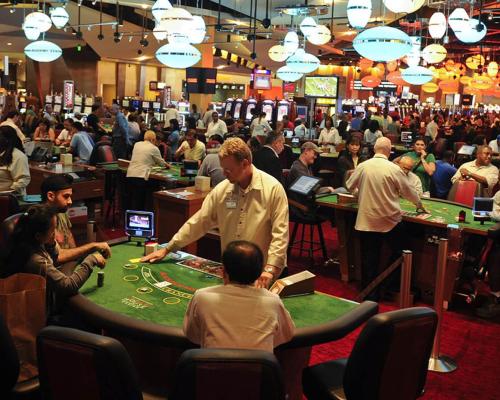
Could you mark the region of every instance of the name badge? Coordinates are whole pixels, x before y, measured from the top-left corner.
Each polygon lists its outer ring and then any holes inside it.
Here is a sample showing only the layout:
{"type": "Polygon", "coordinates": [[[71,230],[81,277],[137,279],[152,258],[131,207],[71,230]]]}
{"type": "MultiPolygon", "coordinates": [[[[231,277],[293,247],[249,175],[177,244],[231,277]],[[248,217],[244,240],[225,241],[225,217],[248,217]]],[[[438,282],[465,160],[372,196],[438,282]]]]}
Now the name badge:
{"type": "Polygon", "coordinates": [[[230,199],[226,200],[226,208],[229,209],[236,209],[237,207],[237,201],[235,200],[230,199]]]}

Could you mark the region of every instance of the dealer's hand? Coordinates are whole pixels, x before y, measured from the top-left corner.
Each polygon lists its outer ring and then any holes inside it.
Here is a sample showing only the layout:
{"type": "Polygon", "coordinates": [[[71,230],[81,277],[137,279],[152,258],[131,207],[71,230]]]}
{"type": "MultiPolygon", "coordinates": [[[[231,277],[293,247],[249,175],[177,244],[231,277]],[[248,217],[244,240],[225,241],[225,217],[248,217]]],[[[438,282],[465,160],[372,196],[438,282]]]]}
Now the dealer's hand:
{"type": "Polygon", "coordinates": [[[106,260],[101,253],[96,252],[96,253],[93,254],[96,260],[96,264],[99,268],[103,269],[104,268],[106,264],[106,260]]]}
{"type": "Polygon", "coordinates": [[[94,250],[99,252],[100,254],[106,258],[109,258],[111,255],[111,250],[109,245],[105,242],[95,242],[94,245],[94,250]]]}
{"type": "Polygon", "coordinates": [[[271,283],[274,278],[274,275],[268,272],[262,272],[261,276],[258,278],[255,284],[256,287],[259,288],[269,288],[269,287],[271,283]]]}
{"type": "Polygon", "coordinates": [[[168,253],[167,249],[163,248],[156,251],[146,256],[141,258],[140,262],[148,262],[153,263],[161,260],[166,257],[168,253]]]}

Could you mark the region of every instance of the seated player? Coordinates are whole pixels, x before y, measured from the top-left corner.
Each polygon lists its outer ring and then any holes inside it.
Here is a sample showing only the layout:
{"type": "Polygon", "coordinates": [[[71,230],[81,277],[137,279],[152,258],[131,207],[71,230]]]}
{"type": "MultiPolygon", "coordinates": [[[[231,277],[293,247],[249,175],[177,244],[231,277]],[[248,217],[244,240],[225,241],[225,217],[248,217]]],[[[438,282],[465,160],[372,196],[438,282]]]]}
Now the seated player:
{"type": "Polygon", "coordinates": [[[222,168],[220,163],[220,159],[218,154],[218,150],[224,141],[221,135],[216,134],[211,137],[211,141],[218,143],[219,147],[215,149],[217,152],[209,152],[201,164],[200,168],[198,172],[198,176],[205,176],[211,178],[211,187],[215,187],[219,183],[226,179],[222,168]]]}
{"type": "Polygon", "coordinates": [[[283,176],[281,164],[279,157],[279,155],[284,149],[285,140],[282,133],[278,133],[270,132],[265,139],[265,145],[253,154],[253,162],[254,166],[272,176],[281,183],[283,184],[283,176]]]}
{"type": "Polygon", "coordinates": [[[83,258],[88,254],[97,251],[104,255],[107,259],[111,254],[110,246],[105,242],[93,242],[77,247],[71,229],[72,226],[67,211],[72,204],[72,184],[73,180],[71,176],[63,174],[59,175],[53,175],[48,177],[42,182],[41,189],[42,202],[57,210],[56,219],[55,241],[58,243],[59,251],[57,262],[61,264],[83,258]]]}
{"type": "Polygon", "coordinates": [[[436,169],[432,177],[432,182],[434,186],[434,191],[433,196],[442,199],[446,199],[450,189],[452,185],[451,179],[457,171],[453,164],[454,158],[454,154],[450,149],[444,152],[442,159],[436,161],[436,169]]]}
{"type": "Polygon", "coordinates": [[[49,318],[57,314],[61,299],[74,295],[89,277],[96,266],[103,268],[106,262],[103,256],[97,252],[87,256],[69,276],[57,269],[59,246],[55,240],[55,236],[57,221],[57,210],[44,204],[31,207],[28,211],[21,215],[9,240],[5,263],[7,267],[6,276],[21,272],[41,275],[47,279],[47,314],[49,318]]]}
{"type": "Polygon", "coordinates": [[[175,159],[179,159],[183,155],[185,160],[192,160],[201,161],[205,156],[205,146],[202,142],[197,139],[196,132],[195,130],[190,130],[186,133],[185,138],[186,140],[180,145],[176,152],[174,156],[175,159]]]}
{"type": "Polygon", "coordinates": [[[476,159],[472,161],[463,164],[451,179],[453,184],[459,180],[465,180],[472,179],[480,183],[482,186],[486,196],[491,195],[491,191],[498,181],[499,172],[498,168],[491,163],[492,157],[492,149],[488,146],[481,146],[477,148],[476,159]]]}
{"type": "Polygon", "coordinates": [[[407,156],[402,156],[399,160],[398,164],[403,171],[407,176],[410,182],[410,186],[414,188],[420,198],[423,197],[423,193],[422,184],[419,177],[414,173],[412,171],[414,167],[414,162],[412,158],[407,156]]]}
{"type": "Polygon", "coordinates": [[[234,241],[229,243],[222,257],[224,269],[224,284],[197,290],[188,306],[184,321],[184,332],[190,341],[206,348],[233,348],[266,350],[272,352],[274,348],[281,344],[291,340],[294,330],[294,324],[289,314],[278,295],[274,294],[263,288],[258,288],[253,285],[261,274],[264,262],[262,252],[255,244],[245,241],[234,241]]]}

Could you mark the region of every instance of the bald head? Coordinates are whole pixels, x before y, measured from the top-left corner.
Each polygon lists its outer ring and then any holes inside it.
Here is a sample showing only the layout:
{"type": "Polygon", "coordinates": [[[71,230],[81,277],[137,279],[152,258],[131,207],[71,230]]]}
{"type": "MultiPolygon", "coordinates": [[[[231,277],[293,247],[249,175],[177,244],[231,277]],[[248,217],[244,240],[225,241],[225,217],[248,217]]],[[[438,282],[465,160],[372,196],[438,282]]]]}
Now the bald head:
{"type": "Polygon", "coordinates": [[[149,141],[154,143],[156,140],[156,133],[154,131],[150,130],[149,130],[145,132],[144,137],[144,141],[149,141]]]}
{"type": "Polygon", "coordinates": [[[391,150],[391,142],[389,138],[385,137],[381,137],[376,140],[374,147],[374,150],[376,154],[383,154],[389,157],[391,150]]]}
{"type": "Polygon", "coordinates": [[[414,162],[412,158],[408,156],[403,156],[399,161],[399,165],[402,170],[406,173],[408,173],[412,170],[414,166],[414,162]]]}

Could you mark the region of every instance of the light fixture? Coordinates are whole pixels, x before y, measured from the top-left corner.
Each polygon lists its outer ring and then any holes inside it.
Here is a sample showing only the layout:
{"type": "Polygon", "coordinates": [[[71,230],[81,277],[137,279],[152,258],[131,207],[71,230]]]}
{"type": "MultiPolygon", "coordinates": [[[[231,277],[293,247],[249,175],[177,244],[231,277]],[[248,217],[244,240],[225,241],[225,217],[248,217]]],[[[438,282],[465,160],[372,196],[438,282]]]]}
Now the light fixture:
{"type": "Polygon", "coordinates": [[[193,23],[192,27],[189,32],[189,39],[190,43],[195,44],[199,44],[203,42],[205,38],[206,34],[206,25],[204,19],[200,16],[193,16],[193,23]]]}
{"type": "Polygon", "coordinates": [[[453,71],[455,68],[455,64],[454,60],[450,59],[448,59],[445,63],[445,65],[444,65],[447,71],[453,71]]]}
{"type": "Polygon", "coordinates": [[[175,33],[184,34],[188,36],[191,29],[193,20],[193,16],[186,10],[181,8],[175,7],[177,8],[172,8],[164,12],[164,13],[160,19],[160,23],[162,27],[164,27],[168,34],[173,34],[175,33]]]}
{"type": "Polygon", "coordinates": [[[372,8],[372,0],[349,0],[347,6],[347,15],[350,26],[356,29],[363,29],[367,24],[371,16],[372,8]]]}
{"type": "Polygon", "coordinates": [[[172,68],[187,68],[197,63],[201,59],[201,55],[200,51],[190,44],[170,43],[159,48],[156,52],[156,56],[159,61],[165,65],[172,68]]]}
{"type": "Polygon", "coordinates": [[[472,79],[470,76],[462,76],[459,81],[460,81],[461,84],[465,85],[469,85],[472,79]]]}
{"type": "Polygon", "coordinates": [[[426,61],[431,64],[439,63],[445,59],[447,55],[447,51],[442,45],[438,44],[431,44],[427,46],[422,50],[422,58],[426,61]]]}
{"type": "Polygon", "coordinates": [[[434,93],[438,91],[439,90],[439,86],[436,84],[432,82],[429,82],[422,85],[422,90],[427,93],[434,93]]]}
{"type": "Polygon", "coordinates": [[[40,32],[44,32],[48,31],[51,27],[52,26],[52,22],[50,18],[45,14],[42,12],[36,11],[26,15],[24,22],[29,22],[30,24],[34,24],[40,32]]]}
{"type": "Polygon", "coordinates": [[[306,36],[311,33],[313,32],[317,25],[316,21],[311,17],[305,17],[301,23],[300,25],[300,29],[304,36],[306,36]]]}
{"type": "Polygon", "coordinates": [[[421,37],[419,36],[411,36],[410,38],[412,42],[412,48],[410,52],[406,55],[405,61],[408,66],[415,66],[419,65],[421,56],[421,37]]]}
{"type": "Polygon", "coordinates": [[[39,37],[41,32],[39,30],[37,26],[33,23],[35,21],[25,21],[22,26],[22,28],[25,34],[26,38],[33,41],[38,40],[39,37]]]}
{"type": "Polygon", "coordinates": [[[387,61],[386,66],[388,71],[391,72],[395,71],[398,67],[398,62],[396,61],[397,60],[387,61]]]}
{"type": "Polygon", "coordinates": [[[412,13],[416,11],[422,7],[426,0],[382,0],[386,8],[395,13],[412,13]]]}
{"type": "Polygon", "coordinates": [[[497,74],[499,70],[498,62],[493,61],[489,63],[487,67],[487,72],[488,76],[493,78],[496,77],[497,74]]]}
{"type": "Polygon", "coordinates": [[[290,70],[304,74],[313,72],[319,67],[320,63],[319,59],[313,55],[305,52],[305,49],[299,48],[292,56],[288,58],[286,64],[290,69],[290,70]]]}
{"type": "Polygon", "coordinates": [[[16,10],[13,6],[12,9],[11,7],[9,11],[12,15],[13,12],[14,14],[16,10]]]}
{"type": "Polygon", "coordinates": [[[377,77],[370,75],[366,76],[361,79],[361,84],[366,87],[374,88],[380,85],[381,81],[381,79],[377,77]]]}
{"type": "Polygon", "coordinates": [[[299,38],[296,32],[294,31],[289,31],[285,36],[283,44],[283,48],[292,54],[298,49],[299,45],[299,38]]]}
{"type": "Polygon", "coordinates": [[[67,11],[62,7],[57,7],[50,10],[50,17],[52,21],[52,22],[57,29],[61,29],[65,26],[69,19],[69,15],[67,11]]]}
{"type": "Polygon", "coordinates": [[[294,82],[302,78],[303,74],[292,70],[286,65],[284,66],[283,66],[278,69],[276,74],[278,78],[284,81],[289,82],[294,82]]]}
{"type": "Polygon", "coordinates": [[[428,69],[424,67],[420,66],[412,66],[402,71],[402,78],[407,82],[414,85],[421,85],[431,81],[433,78],[433,73],[428,69]]]}
{"type": "Polygon", "coordinates": [[[464,8],[456,8],[449,14],[448,19],[448,23],[450,27],[451,27],[455,34],[465,31],[469,29],[469,16],[464,8]]]}
{"type": "Polygon", "coordinates": [[[443,93],[454,93],[458,92],[459,88],[459,82],[460,81],[447,79],[448,80],[443,80],[439,82],[439,87],[443,93]]]}
{"type": "Polygon", "coordinates": [[[276,45],[271,47],[268,51],[268,55],[270,59],[276,62],[283,62],[293,54],[293,52],[288,51],[284,46],[280,45],[276,45]]]}
{"type": "Polygon", "coordinates": [[[165,40],[167,37],[167,33],[165,29],[158,23],[157,22],[153,30],[153,34],[155,38],[159,41],[165,40]]]}
{"type": "Polygon", "coordinates": [[[403,79],[400,71],[396,71],[389,73],[387,76],[387,80],[392,83],[396,85],[402,86],[407,85],[407,82],[403,79]]]}
{"type": "Polygon", "coordinates": [[[455,31],[455,34],[460,41],[464,43],[475,43],[481,40],[485,37],[487,32],[487,28],[485,24],[476,19],[471,18],[468,23],[468,28],[464,30],[459,31],[455,31]]]}
{"type": "Polygon", "coordinates": [[[483,56],[479,54],[468,57],[466,60],[466,66],[471,69],[473,70],[478,69],[479,66],[485,64],[485,60],[483,56]]]}
{"type": "Polygon", "coordinates": [[[382,26],[368,29],[358,34],[353,41],[353,46],[356,51],[364,57],[376,61],[388,61],[397,59],[412,51],[412,42],[409,36],[405,33],[398,29],[386,26],[382,26]]]}
{"type": "Polygon", "coordinates": [[[373,61],[366,58],[361,58],[358,64],[361,70],[365,70],[372,67],[373,65],[373,61]]]}
{"type": "Polygon", "coordinates": [[[431,37],[435,39],[439,39],[443,37],[446,32],[447,25],[446,16],[441,12],[435,12],[431,17],[429,21],[428,30],[431,37]]]}
{"type": "Polygon", "coordinates": [[[152,14],[156,21],[160,21],[165,12],[173,8],[169,0],[158,0],[153,4],[152,9],[152,14]]]}
{"type": "Polygon", "coordinates": [[[41,62],[50,62],[55,60],[62,55],[62,51],[60,47],[54,43],[43,40],[31,42],[24,48],[24,52],[26,56],[36,61],[41,62]]]}
{"type": "Polygon", "coordinates": [[[473,88],[481,90],[489,89],[492,86],[493,82],[491,78],[487,76],[482,75],[478,75],[473,77],[469,85],[473,88]]]}
{"type": "Polygon", "coordinates": [[[331,38],[331,33],[329,29],[324,25],[317,25],[315,29],[313,29],[307,36],[306,34],[306,39],[311,43],[315,45],[323,45],[329,42],[331,38]]]}

